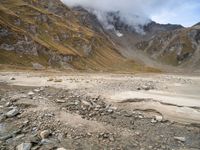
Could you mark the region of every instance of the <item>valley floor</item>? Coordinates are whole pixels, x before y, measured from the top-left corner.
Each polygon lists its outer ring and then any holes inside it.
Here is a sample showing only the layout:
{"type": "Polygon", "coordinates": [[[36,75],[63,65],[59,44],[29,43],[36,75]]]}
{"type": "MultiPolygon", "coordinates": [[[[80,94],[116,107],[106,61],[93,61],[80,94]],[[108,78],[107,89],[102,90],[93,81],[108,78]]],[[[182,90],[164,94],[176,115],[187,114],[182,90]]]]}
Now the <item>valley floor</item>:
{"type": "Polygon", "coordinates": [[[92,73],[67,73],[19,72],[0,72],[0,149],[15,149],[16,146],[21,144],[32,147],[32,149],[54,149],[62,147],[66,149],[123,149],[146,150],[158,149],[163,150],[191,150],[200,149],[200,76],[189,76],[166,74],[110,74],[100,73],[96,74],[92,73]]]}

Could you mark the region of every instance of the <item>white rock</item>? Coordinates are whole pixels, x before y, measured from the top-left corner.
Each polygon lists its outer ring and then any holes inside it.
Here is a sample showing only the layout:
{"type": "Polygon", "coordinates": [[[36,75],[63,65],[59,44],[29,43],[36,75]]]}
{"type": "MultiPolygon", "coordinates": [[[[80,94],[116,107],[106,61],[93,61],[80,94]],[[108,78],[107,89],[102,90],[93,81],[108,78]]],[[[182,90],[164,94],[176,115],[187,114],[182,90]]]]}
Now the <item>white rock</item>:
{"type": "Polygon", "coordinates": [[[18,108],[14,108],[5,114],[7,118],[8,116],[9,118],[12,117],[17,116],[15,115],[19,114],[19,109],[18,108]]]}
{"type": "Polygon", "coordinates": [[[23,143],[19,145],[15,148],[18,150],[31,150],[32,144],[30,143],[23,143]]]}
{"type": "Polygon", "coordinates": [[[67,150],[64,148],[57,148],[57,150],[67,150]]]}
{"type": "Polygon", "coordinates": [[[174,137],[174,139],[179,141],[184,142],[186,141],[186,138],[184,137],[174,137]]]}
{"type": "Polygon", "coordinates": [[[151,123],[158,123],[156,122],[158,121],[153,118],[151,121],[151,123]]]}
{"type": "Polygon", "coordinates": [[[58,103],[65,103],[67,101],[58,99],[55,101],[58,103]]]}
{"type": "Polygon", "coordinates": [[[40,89],[34,89],[34,92],[40,92],[40,89]]]}
{"type": "Polygon", "coordinates": [[[163,119],[163,117],[158,115],[154,117],[156,118],[155,119],[159,122],[161,122],[163,119]]]}
{"type": "Polygon", "coordinates": [[[40,135],[41,138],[44,139],[48,138],[50,134],[50,131],[49,130],[45,130],[41,132],[40,135]]]}
{"type": "Polygon", "coordinates": [[[33,96],[35,93],[31,91],[29,92],[28,93],[29,96],[33,96]]]}
{"type": "Polygon", "coordinates": [[[92,105],[88,102],[84,100],[82,100],[82,104],[87,106],[91,106],[92,105]]]}

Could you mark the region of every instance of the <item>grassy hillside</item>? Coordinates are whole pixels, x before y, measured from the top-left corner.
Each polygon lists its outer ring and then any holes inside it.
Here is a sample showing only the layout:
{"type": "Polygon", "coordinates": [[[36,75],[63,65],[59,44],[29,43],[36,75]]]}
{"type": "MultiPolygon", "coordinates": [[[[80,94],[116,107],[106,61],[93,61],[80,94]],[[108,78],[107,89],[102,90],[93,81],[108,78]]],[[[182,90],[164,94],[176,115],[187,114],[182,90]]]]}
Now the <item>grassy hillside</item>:
{"type": "Polygon", "coordinates": [[[66,67],[84,70],[89,69],[93,70],[114,71],[154,71],[154,69],[143,66],[133,61],[128,61],[124,58],[116,51],[114,46],[101,34],[82,25],[77,18],[78,14],[74,12],[63,4],[58,0],[51,1],[45,0],[2,0],[0,3],[0,64],[18,65],[30,67],[32,63],[36,62],[46,67],[66,68],[66,67]]]}

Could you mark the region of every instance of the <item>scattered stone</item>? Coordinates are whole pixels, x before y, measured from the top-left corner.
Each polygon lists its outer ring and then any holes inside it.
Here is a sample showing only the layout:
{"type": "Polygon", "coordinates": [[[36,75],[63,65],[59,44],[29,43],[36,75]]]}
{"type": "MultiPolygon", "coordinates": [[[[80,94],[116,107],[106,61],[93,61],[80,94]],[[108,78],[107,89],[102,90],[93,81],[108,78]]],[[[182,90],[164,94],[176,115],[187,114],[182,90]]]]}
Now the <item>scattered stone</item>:
{"type": "Polygon", "coordinates": [[[1,116],[0,114],[0,122],[4,121],[6,119],[6,115],[2,114],[1,116]]]}
{"type": "Polygon", "coordinates": [[[36,70],[44,70],[46,68],[44,66],[38,63],[32,63],[33,68],[36,70]]]}
{"type": "Polygon", "coordinates": [[[4,102],[7,100],[5,98],[1,98],[1,101],[4,102]]]}
{"type": "Polygon", "coordinates": [[[50,78],[46,81],[53,81],[55,79],[52,78],[50,78]]]}
{"type": "Polygon", "coordinates": [[[83,99],[82,104],[87,106],[91,106],[92,105],[88,102],[84,100],[83,99]]]}
{"type": "Polygon", "coordinates": [[[186,138],[184,137],[174,137],[174,139],[180,141],[181,142],[185,142],[186,140],[186,138]]]}
{"type": "Polygon", "coordinates": [[[55,79],[54,82],[62,82],[64,80],[60,79],[55,79]]]}
{"type": "Polygon", "coordinates": [[[31,150],[32,144],[30,143],[23,143],[19,145],[15,148],[18,150],[31,150]]]}
{"type": "Polygon", "coordinates": [[[64,148],[57,148],[57,150],[67,150],[64,148]]]}
{"type": "Polygon", "coordinates": [[[111,142],[114,142],[115,140],[114,136],[110,136],[109,139],[111,142]]]}
{"type": "Polygon", "coordinates": [[[157,121],[154,117],[152,120],[151,118],[151,123],[157,123],[157,121]]]}
{"type": "Polygon", "coordinates": [[[17,95],[13,95],[10,99],[11,102],[15,102],[20,99],[22,98],[26,98],[28,96],[24,94],[15,94],[17,95]]]}
{"type": "Polygon", "coordinates": [[[106,111],[109,113],[113,113],[113,109],[110,108],[106,111]]]}
{"type": "Polygon", "coordinates": [[[50,134],[50,131],[49,130],[45,130],[41,132],[40,135],[41,138],[44,139],[48,138],[50,134]]]}
{"type": "Polygon", "coordinates": [[[35,93],[31,91],[29,92],[28,93],[29,96],[33,96],[35,93]]]}
{"type": "Polygon", "coordinates": [[[40,89],[34,89],[34,92],[40,92],[40,89]]]}
{"type": "Polygon", "coordinates": [[[10,80],[17,80],[13,77],[11,77],[10,80]]]}
{"type": "Polygon", "coordinates": [[[149,86],[144,86],[146,85],[142,86],[142,90],[143,89],[147,91],[151,89],[149,86]]]}
{"type": "Polygon", "coordinates": [[[144,117],[141,115],[138,116],[139,119],[143,119],[144,117]]]}
{"type": "Polygon", "coordinates": [[[59,103],[66,103],[66,101],[64,100],[56,99],[56,102],[59,103]]]}
{"type": "Polygon", "coordinates": [[[140,132],[135,132],[136,135],[140,135],[140,132]]]}
{"type": "Polygon", "coordinates": [[[159,122],[161,122],[163,119],[163,117],[159,115],[157,115],[156,117],[155,115],[155,120],[159,122]]]}
{"type": "Polygon", "coordinates": [[[19,109],[17,108],[13,108],[13,109],[9,111],[5,114],[6,116],[6,117],[10,118],[15,116],[19,114],[19,109]]]}
{"type": "Polygon", "coordinates": [[[9,107],[13,104],[11,102],[7,102],[5,105],[7,107],[9,107]]]}

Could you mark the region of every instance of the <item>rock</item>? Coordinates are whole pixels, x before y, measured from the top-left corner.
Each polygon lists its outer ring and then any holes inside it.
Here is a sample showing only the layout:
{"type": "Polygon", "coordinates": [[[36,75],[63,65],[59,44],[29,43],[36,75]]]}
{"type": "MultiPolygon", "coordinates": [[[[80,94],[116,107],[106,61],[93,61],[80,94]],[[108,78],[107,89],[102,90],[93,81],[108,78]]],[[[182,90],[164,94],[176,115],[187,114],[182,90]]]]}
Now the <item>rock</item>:
{"type": "Polygon", "coordinates": [[[56,102],[59,103],[66,103],[66,101],[64,100],[56,99],[56,102]]]}
{"type": "Polygon", "coordinates": [[[143,119],[144,117],[141,115],[138,116],[139,119],[143,119]]]}
{"type": "Polygon", "coordinates": [[[136,131],[135,134],[137,135],[141,135],[139,134],[141,133],[136,131]]]}
{"type": "Polygon", "coordinates": [[[44,70],[46,68],[44,66],[38,63],[32,63],[33,68],[36,70],[44,70]]]}
{"type": "Polygon", "coordinates": [[[7,116],[5,117],[11,118],[9,117],[13,117],[19,114],[19,109],[18,108],[14,108],[5,114],[7,116]]]}
{"type": "Polygon", "coordinates": [[[41,132],[40,135],[41,138],[44,139],[48,138],[50,134],[50,131],[49,130],[45,130],[41,132]]]}
{"type": "Polygon", "coordinates": [[[57,150],[67,150],[64,148],[57,148],[57,150]]]}
{"type": "Polygon", "coordinates": [[[110,109],[110,108],[106,111],[109,113],[113,113],[113,109],[110,109]]]}
{"type": "Polygon", "coordinates": [[[155,120],[159,122],[161,122],[163,119],[163,117],[158,115],[156,117],[155,115],[155,120]]]}
{"type": "Polygon", "coordinates": [[[1,98],[1,101],[4,102],[7,100],[5,98],[1,98]]]}
{"type": "Polygon", "coordinates": [[[62,82],[62,79],[55,79],[54,82],[62,82]]]}
{"type": "Polygon", "coordinates": [[[109,139],[111,142],[114,142],[115,140],[116,139],[112,136],[110,136],[109,139]]]}
{"type": "Polygon", "coordinates": [[[11,102],[15,102],[20,99],[22,98],[26,98],[28,96],[24,94],[15,94],[17,95],[13,95],[10,99],[11,102]]]}
{"type": "Polygon", "coordinates": [[[27,94],[30,96],[33,96],[35,93],[31,91],[27,94]]]}
{"type": "Polygon", "coordinates": [[[52,78],[50,78],[46,81],[53,81],[55,79],[52,78]]]}
{"type": "Polygon", "coordinates": [[[185,142],[186,140],[186,138],[184,137],[174,137],[174,139],[180,141],[181,142],[185,142]]]}
{"type": "Polygon", "coordinates": [[[157,120],[153,118],[152,120],[151,118],[151,123],[157,123],[157,120]]]}
{"type": "Polygon", "coordinates": [[[0,123],[6,119],[6,117],[3,113],[1,116],[0,114],[0,123]]]}
{"type": "Polygon", "coordinates": [[[19,145],[15,148],[18,150],[31,150],[32,144],[30,143],[23,143],[19,145]]]}
{"type": "Polygon", "coordinates": [[[87,106],[91,106],[92,105],[88,102],[84,100],[82,100],[82,104],[87,106]]]}
{"type": "Polygon", "coordinates": [[[13,104],[11,102],[7,102],[5,105],[7,107],[9,107],[13,104]]]}
{"type": "Polygon", "coordinates": [[[146,85],[142,86],[142,90],[143,89],[147,91],[151,89],[149,86],[144,86],[146,85]]]}
{"type": "Polygon", "coordinates": [[[40,89],[34,89],[34,92],[40,92],[40,89]]]}
{"type": "Polygon", "coordinates": [[[17,80],[13,77],[11,77],[10,80],[17,80]]]}

